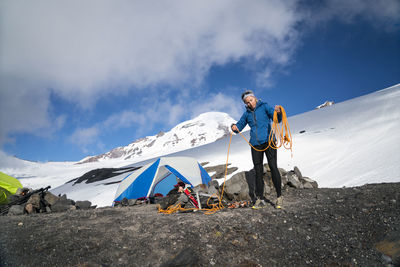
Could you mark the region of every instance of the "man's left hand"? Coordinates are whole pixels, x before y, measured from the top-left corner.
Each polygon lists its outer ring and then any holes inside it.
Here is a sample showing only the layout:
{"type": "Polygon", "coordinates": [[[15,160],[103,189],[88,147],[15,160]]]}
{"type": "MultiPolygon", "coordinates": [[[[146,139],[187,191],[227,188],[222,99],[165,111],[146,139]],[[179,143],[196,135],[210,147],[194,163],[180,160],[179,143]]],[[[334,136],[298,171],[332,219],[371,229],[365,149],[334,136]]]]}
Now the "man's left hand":
{"type": "Polygon", "coordinates": [[[280,114],[281,112],[281,107],[277,105],[275,107],[275,111],[280,114]]]}

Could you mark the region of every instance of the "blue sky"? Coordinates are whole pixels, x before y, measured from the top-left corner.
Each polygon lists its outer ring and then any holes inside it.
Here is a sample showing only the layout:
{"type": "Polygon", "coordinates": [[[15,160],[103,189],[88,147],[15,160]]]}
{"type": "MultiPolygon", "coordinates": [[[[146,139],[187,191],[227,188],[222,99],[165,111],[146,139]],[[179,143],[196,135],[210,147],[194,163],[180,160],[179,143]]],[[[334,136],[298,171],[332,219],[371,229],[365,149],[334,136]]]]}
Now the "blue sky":
{"type": "Polygon", "coordinates": [[[1,1],[0,12],[0,138],[1,151],[25,159],[39,161],[75,161],[87,156],[106,152],[113,148],[126,145],[138,138],[168,130],[178,123],[208,111],[223,111],[238,119],[244,109],[239,97],[244,88],[250,88],[262,99],[272,105],[281,104],[290,116],[308,111],[327,100],[339,102],[391,86],[400,82],[400,2],[392,0],[376,1],[365,0],[339,1],[270,1],[238,1],[233,4],[229,1],[148,1],[144,3],[136,1],[87,1],[83,4],[79,1],[66,1],[56,5],[50,1],[31,4],[18,1],[1,1]]]}

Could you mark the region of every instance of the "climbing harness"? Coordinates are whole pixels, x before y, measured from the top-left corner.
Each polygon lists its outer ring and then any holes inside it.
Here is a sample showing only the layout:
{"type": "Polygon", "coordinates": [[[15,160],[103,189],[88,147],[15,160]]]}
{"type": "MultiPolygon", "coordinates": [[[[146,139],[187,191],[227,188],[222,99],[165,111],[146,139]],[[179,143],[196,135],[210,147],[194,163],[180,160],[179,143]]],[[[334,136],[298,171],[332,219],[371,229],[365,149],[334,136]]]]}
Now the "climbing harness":
{"type": "MultiPolygon", "coordinates": [[[[240,131],[239,133],[248,144],[255,150],[261,152],[266,151],[270,147],[274,149],[277,149],[283,146],[285,149],[290,149],[293,157],[292,150],[292,137],[287,119],[286,112],[282,106],[279,106],[281,111],[282,116],[281,125],[280,127],[278,120],[278,115],[276,111],[274,112],[273,119],[272,129],[269,135],[268,146],[264,149],[260,150],[255,148],[244,136],[240,131]]],[[[205,208],[201,209],[195,208],[183,208],[180,203],[171,206],[164,210],[159,207],[158,209],[159,213],[170,214],[177,212],[185,212],[197,210],[204,211],[204,214],[209,215],[214,213],[225,208],[222,202],[223,197],[224,193],[228,167],[229,158],[231,141],[232,141],[233,132],[231,132],[230,135],[227,155],[225,171],[224,179],[222,189],[220,196],[213,194],[207,201],[207,206],[212,208],[205,208]],[[218,198],[218,203],[210,204],[209,205],[209,201],[214,197],[218,198]]],[[[230,204],[229,208],[234,208],[238,205],[234,205],[230,204]]],[[[201,199],[198,199],[199,204],[201,199]]]]}

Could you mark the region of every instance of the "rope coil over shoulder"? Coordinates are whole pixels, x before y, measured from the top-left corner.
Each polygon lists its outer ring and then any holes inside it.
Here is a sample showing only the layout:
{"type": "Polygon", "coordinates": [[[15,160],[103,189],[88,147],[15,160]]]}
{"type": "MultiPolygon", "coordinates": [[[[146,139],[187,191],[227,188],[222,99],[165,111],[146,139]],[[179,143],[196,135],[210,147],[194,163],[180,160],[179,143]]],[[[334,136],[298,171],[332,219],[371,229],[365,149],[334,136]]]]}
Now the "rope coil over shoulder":
{"type": "MultiPolygon", "coordinates": [[[[241,132],[239,133],[242,137],[254,150],[262,152],[267,150],[270,147],[274,149],[277,149],[283,146],[283,148],[290,149],[293,157],[292,150],[292,137],[287,119],[286,112],[282,106],[277,106],[281,108],[282,118],[281,125],[279,124],[278,119],[278,115],[276,111],[274,111],[272,128],[269,137],[268,146],[264,149],[260,150],[251,145],[241,132]],[[278,141],[276,143],[274,139],[278,141]]],[[[207,206],[212,208],[206,208],[200,209],[207,215],[213,214],[216,212],[225,208],[222,202],[223,197],[225,188],[229,158],[230,147],[232,139],[233,133],[232,131],[230,134],[225,171],[224,180],[220,196],[213,194],[207,201],[207,206]],[[208,204],[212,197],[218,197],[218,203],[212,204],[208,204]]],[[[158,212],[166,214],[171,214],[180,211],[201,210],[196,208],[192,208],[186,209],[182,207],[180,203],[177,204],[171,206],[164,210],[159,207],[158,212]]]]}

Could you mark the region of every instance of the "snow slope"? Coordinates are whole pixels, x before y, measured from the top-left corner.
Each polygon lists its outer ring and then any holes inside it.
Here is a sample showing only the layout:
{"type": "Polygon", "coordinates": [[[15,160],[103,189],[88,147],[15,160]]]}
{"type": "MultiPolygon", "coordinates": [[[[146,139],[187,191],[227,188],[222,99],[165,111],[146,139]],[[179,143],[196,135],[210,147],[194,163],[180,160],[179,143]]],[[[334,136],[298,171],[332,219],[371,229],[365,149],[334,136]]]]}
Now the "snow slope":
{"type": "MultiPolygon", "coordinates": [[[[373,93],[320,109],[308,112],[288,118],[293,138],[293,159],[290,152],[281,148],[278,152],[278,166],[288,170],[297,165],[304,175],[316,180],[320,187],[337,187],[362,185],[367,183],[400,182],[400,157],[398,152],[400,148],[400,84],[373,93]]],[[[40,187],[35,185],[59,184],[82,175],[86,171],[102,167],[141,166],[152,160],[149,156],[135,159],[124,160],[120,158],[76,165],[72,163],[50,163],[42,164],[34,163],[29,167],[4,168],[0,162],[0,170],[20,178],[22,173],[27,176],[32,174],[36,177],[20,179],[23,184],[28,184],[33,187],[40,187]]],[[[122,175],[91,184],[66,184],[54,189],[54,193],[67,193],[68,197],[78,200],[88,199],[100,206],[111,205],[118,184],[104,185],[123,179],[122,175]]],[[[188,156],[195,157],[200,162],[209,162],[206,166],[225,164],[228,146],[229,136],[211,143],[170,154],[168,156],[188,156]]],[[[249,145],[239,135],[233,135],[229,160],[230,164],[239,168],[236,172],[252,169],[252,164],[249,145]]],[[[248,139],[249,131],[243,133],[248,139]]],[[[16,166],[22,162],[12,163],[16,166]]],[[[208,119],[212,120],[211,113],[208,119]]],[[[288,111],[291,107],[285,107],[288,111]]]]}

